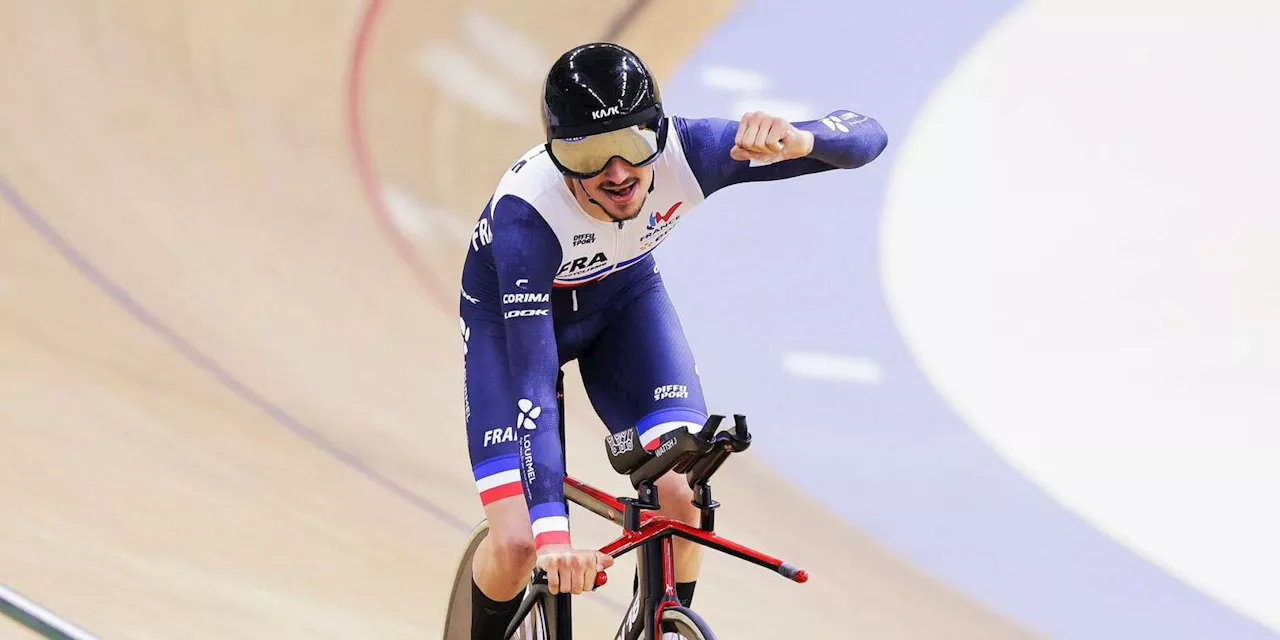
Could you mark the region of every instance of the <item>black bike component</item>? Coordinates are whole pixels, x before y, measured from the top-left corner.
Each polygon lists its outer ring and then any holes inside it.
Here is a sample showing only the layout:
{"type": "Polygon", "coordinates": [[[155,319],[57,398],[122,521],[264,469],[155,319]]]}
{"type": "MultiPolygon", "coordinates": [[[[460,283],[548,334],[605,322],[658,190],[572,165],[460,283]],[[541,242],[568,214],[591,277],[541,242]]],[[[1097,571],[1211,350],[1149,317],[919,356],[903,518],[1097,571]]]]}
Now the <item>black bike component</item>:
{"type": "Polygon", "coordinates": [[[510,640],[515,634],[526,618],[540,599],[546,601],[551,601],[549,590],[544,572],[541,584],[536,581],[531,584],[515,615],[509,624],[503,636],[504,640],[510,640]]]}
{"type": "Polygon", "coordinates": [[[654,627],[654,615],[658,605],[664,599],[662,553],[662,541],[665,536],[659,536],[644,543],[637,555],[637,565],[640,577],[639,592],[641,596],[639,611],[644,621],[642,638],[661,638],[661,634],[654,627]]]}
{"type": "Polygon", "coordinates": [[[625,530],[634,531],[640,529],[640,512],[644,510],[657,510],[661,508],[656,487],[651,481],[638,486],[638,498],[620,497],[619,501],[624,505],[623,524],[625,530]]]}
{"type": "MultiPolygon", "coordinates": [[[[549,589],[547,574],[544,570],[535,568],[533,572],[531,582],[526,594],[505,633],[504,640],[510,640],[540,599],[544,603],[543,613],[548,625],[556,630],[555,638],[568,640],[572,639],[571,610],[564,607],[565,601],[571,601],[571,594],[563,593],[552,595],[549,589]]],[[[595,591],[599,585],[593,584],[590,591],[595,591]]]]}
{"type": "Polygon", "coordinates": [[[632,485],[637,488],[645,483],[651,483],[669,471],[674,469],[679,472],[693,463],[695,459],[706,451],[706,442],[687,430],[679,429],[663,436],[659,445],[652,453],[649,458],[634,471],[630,475],[632,485]]]}
{"type": "MultiPolygon", "coordinates": [[[[552,596],[548,593],[545,597],[547,605],[544,610],[551,609],[549,626],[554,632],[556,640],[572,640],[572,598],[570,593],[562,593],[552,596]]],[[[558,415],[558,425],[564,468],[567,469],[566,422],[564,376],[564,372],[562,368],[557,374],[556,392],[558,415]]],[[[569,507],[567,496],[562,498],[567,514],[569,507]]],[[[543,578],[545,582],[545,572],[543,578]]]]}
{"type": "Polygon", "coordinates": [[[651,457],[643,447],[636,444],[639,439],[638,432],[634,426],[624,431],[606,436],[605,441],[607,456],[612,467],[617,473],[625,475],[635,471],[651,457]]]}
{"type": "Polygon", "coordinates": [[[721,505],[712,498],[710,485],[702,481],[693,487],[695,494],[693,504],[700,509],[701,515],[700,521],[702,530],[710,532],[715,530],[715,509],[721,505]]]}
{"type": "Polygon", "coordinates": [[[750,446],[751,436],[746,425],[745,416],[735,414],[735,425],[732,430],[722,431],[716,433],[710,438],[711,444],[707,453],[695,460],[685,472],[690,487],[696,489],[699,485],[703,485],[720,467],[731,453],[744,451],[750,446]]]}
{"type": "Polygon", "coordinates": [[[713,414],[709,416],[707,421],[704,425],[704,428],[697,434],[705,441],[710,442],[713,437],[719,430],[720,425],[725,416],[713,414]]]}

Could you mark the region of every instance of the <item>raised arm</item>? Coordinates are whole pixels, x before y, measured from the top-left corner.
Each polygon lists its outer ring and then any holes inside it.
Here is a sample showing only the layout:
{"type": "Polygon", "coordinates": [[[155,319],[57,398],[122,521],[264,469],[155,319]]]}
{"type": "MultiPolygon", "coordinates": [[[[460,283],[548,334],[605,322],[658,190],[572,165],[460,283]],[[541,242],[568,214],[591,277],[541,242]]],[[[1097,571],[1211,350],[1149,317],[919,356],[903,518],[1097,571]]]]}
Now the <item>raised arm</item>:
{"type": "Polygon", "coordinates": [[[741,122],[722,118],[672,119],[692,169],[706,197],[727,186],[743,182],[776,180],[836,169],[849,169],[863,166],[878,157],[887,145],[887,134],[875,119],[848,111],[835,111],[821,119],[791,123],[759,113],[748,114],[741,122]],[[769,142],[785,136],[782,147],[767,146],[769,142]],[[740,145],[754,146],[760,152],[750,153],[740,145]],[[767,158],[768,164],[752,161],[752,157],[767,158]]]}

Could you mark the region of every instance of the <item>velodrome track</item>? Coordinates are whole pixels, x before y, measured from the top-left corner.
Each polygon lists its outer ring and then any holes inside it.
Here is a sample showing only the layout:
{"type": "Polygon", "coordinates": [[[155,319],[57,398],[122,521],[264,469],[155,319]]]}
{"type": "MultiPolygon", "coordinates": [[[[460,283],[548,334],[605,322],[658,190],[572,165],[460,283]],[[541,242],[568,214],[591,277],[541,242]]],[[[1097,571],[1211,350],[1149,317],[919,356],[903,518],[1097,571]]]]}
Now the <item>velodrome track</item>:
{"type": "MultiPolygon", "coordinates": [[[[455,282],[469,226],[509,159],[535,141],[537,76],[556,51],[610,34],[640,50],[668,78],[705,33],[735,8],[729,0],[708,2],[672,21],[677,2],[573,2],[436,3],[331,1],[183,3],[143,0],[88,3],[48,0],[3,4],[0,14],[0,380],[0,581],[104,638],[425,638],[438,634],[454,559],[480,511],[464,450],[455,282]],[[453,72],[468,65],[488,71],[488,85],[458,87],[453,72]],[[487,92],[483,107],[457,98],[461,91],[487,92]]],[[[749,452],[717,475],[723,532],[811,569],[813,579],[802,587],[726,558],[708,558],[698,605],[724,638],[1021,638],[1031,634],[891,554],[749,452]]],[[[569,369],[569,457],[574,473],[617,492],[625,488],[599,456],[601,430],[569,369]]],[[[610,584],[575,608],[580,628],[612,632],[630,583],[621,562],[610,584]]],[[[579,539],[604,541],[611,531],[576,514],[579,539]]],[[[23,637],[1,620],[0,636],[23,637]]]]}

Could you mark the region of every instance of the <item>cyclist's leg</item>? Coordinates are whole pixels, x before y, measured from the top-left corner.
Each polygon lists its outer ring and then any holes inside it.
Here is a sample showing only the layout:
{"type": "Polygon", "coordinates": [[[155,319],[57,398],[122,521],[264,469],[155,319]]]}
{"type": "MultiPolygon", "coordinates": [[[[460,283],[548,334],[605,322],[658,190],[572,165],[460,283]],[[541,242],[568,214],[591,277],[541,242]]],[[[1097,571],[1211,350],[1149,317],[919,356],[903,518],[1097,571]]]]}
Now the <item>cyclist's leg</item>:
{"type": "MultiPolygon", "coordinates": [[[[597,413],[614,434],[636,425],[643,444],[651,444],[664,433],[691,425],[700,426],[706,422],[707,412],[692,353],[677,315],[658,274],[654,272],[640,282],[595,341],[579,358],[584,386],[597,413]]],[[[659,479],[657,486],[663,514],[696,526],[699,522],[699,512],[691,503],[693,495],[682,475],[672,472],[659,479]]],[[[675,541],[677,580],[690,595],[701,565],[701,546],[678,537],[675,541]]]]}
{"type": "Polygon", "coordinates": [[[505,339],[500,323],[473,318],[463,318],[461,325],[465,345],[464,368],[464,400],[468,446],[474,477],[490,530],[476,550],[473,562],[472,639],[477,640],[500,638],[516,611],[522,591],[534,566],[534,541],[527,506],[519,476],[518,445],[512,418],[516,401],[510,389],[505,339]]]}

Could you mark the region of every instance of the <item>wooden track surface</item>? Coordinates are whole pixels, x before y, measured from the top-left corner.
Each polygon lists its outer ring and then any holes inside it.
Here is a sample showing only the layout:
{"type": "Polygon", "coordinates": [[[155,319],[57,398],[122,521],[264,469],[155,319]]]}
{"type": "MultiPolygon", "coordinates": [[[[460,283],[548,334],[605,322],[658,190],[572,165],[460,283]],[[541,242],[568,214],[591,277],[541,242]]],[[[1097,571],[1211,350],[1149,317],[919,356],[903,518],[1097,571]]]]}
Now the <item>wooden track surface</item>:
{"type": "MultiPolygon", "coordinates": [[[[476,45],[495,24],[518,33],[538,52],[531,70],[573,43],[605,34],[624,2],[372,3],[333,0],[185,3],[168,0],[43,1],[0,4],[0,462],[0,580],[104,638],[429,638],[438,636],[455,557],[480,512],[463,440],[456,286],[465,233],[509,159],[536,142],[536,80],[483,58],[476,45]],[[451,96],[429,73],[441,50],[498,68],[515,105],[504,120],[451,96]]],[[[728,464],[716,483],[723,533],[810,568],[813,579],[803,587],[728,558],[709,557],[697,603],[724,638],[1015,638],[1027,634],[907,566],[747,455],[728,464]]],[[[716,0],[671,21],[677,2],[654,0],[621,35],[668,75],[704,32],[732,10],[733,0],[716,0]]],[[[601,456],[603,434],[570,367],[569,458],[575,473],[614,492],[626,489],[601,456]]],[[[621,563],[608,586],[576,607],[579,629],[612,633],[630,588],[629,563],[621,563]]],[[[578,540],[603,543],[613,530],[575,512],[578,540]]],[[[11,637],[12,625],[0,620],[0,637],[11,637]]]]}

